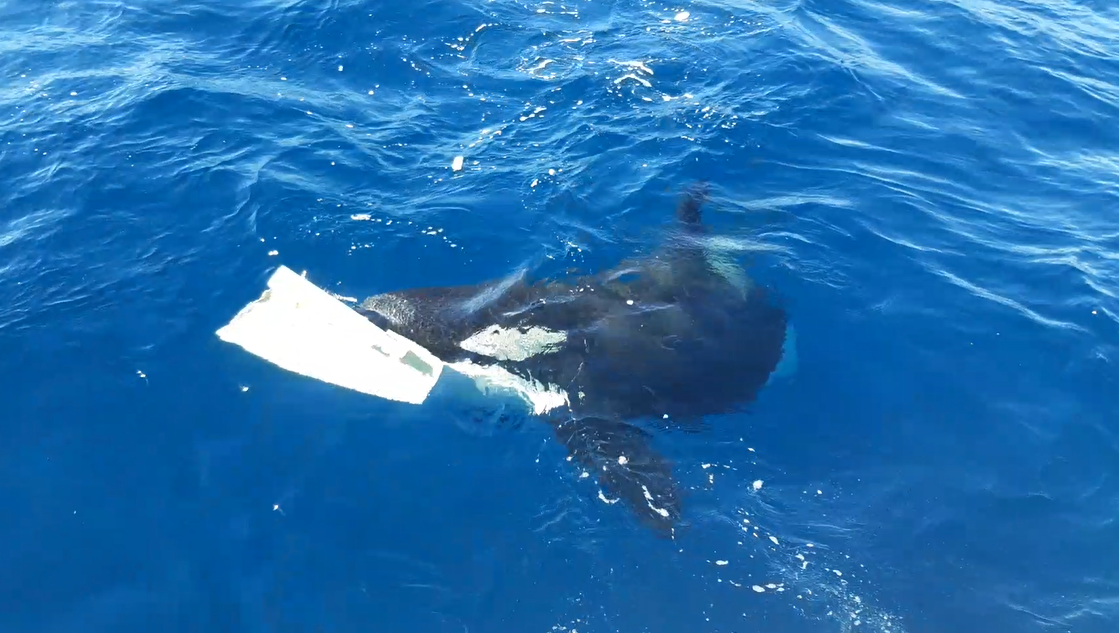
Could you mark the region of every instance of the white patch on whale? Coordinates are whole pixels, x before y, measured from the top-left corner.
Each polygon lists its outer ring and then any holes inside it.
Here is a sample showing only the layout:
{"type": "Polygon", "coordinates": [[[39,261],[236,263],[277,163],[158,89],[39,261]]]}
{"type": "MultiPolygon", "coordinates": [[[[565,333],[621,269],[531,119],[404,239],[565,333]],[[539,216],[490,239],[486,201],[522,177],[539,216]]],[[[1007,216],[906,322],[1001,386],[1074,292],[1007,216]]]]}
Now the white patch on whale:
{"type": "Polygon", "coordinates": [[[522,361],[537,355],[556,352],[567,339],[566,333],[535,326],[523,329],[507,329],[495,324],[477,332],[458,344],[462,349],[478,354],[504,361],[522,361]]]}
{"type": "Polygon", "coordinates": [[[780,249],[770,245],[746,239],[716,235],[691,238],[691,242],[701,249],[708,264],[715,273],[723,278],[731,285],[746,295],[752,289],[753,283],[742,266],[737,263],[734,256],[741,253],[758,253],[779,251],[780,249]]]}
{"type": "Polygon", "coordinates": [[[723,278],[729,284],[740,291],[743,295],[747,295],[752,287],[752,282],[743,268],[734,261],[727,253],[716,250],[705,250],[704,254],[708,264],[715,273],[723,278]]]}
{"type": "MultiPolygon", "coordinates": [[[[704,237],[700,242],[702,246],[705,259],[713,271],[746,296],[752,289],[754,284],[743,267],[737,263],[731,255],[742,252],[761,252],[777,250],[762,244],[720,236],[704,237]]],[[[797,335],[792,323],[787,323],[786,333],[782,346],[781,358],[777,366],[766,382],[767,387],[776,380],[790,378],[796,374],[799,364],[797,350],[797,335]]]]}
{"type": "Polygon", "coordinates": [[[568,406],[570,402],[567,392],[557,386],[523,378],[512,373],[497,365],[478,365],[468,360],[446,364],[445,367],[471,380],[474,386],[484,397],[501,396],[511,397],[521,401],[531,408],[535,415],[541,415],[558,408],[568,406]]]}

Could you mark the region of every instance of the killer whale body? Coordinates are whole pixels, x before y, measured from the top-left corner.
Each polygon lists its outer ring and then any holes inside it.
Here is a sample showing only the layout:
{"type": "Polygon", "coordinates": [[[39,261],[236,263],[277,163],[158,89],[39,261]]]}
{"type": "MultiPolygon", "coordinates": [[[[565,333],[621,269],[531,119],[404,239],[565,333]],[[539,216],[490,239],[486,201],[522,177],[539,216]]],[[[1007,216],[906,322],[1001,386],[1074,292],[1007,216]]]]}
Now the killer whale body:
{"type": "Polygon", "coordinates": [[[629,260],[605,272],[564,279],[530,280],[523,274],[475,285],[418,288],[375,295],[362,302],[357,310],[373,322],[417,342],[445,362],[467,362],[479,367],[497,366],[515,376],[563,391],[566,405],[542,415],[575,462],[597,477],[602,490],[622,498],[643,522],[661,534],[669,534],[682,520],[682,497],[667,460],[653,447],[652,436],[640,423],[688,429],[707,415],[743,410],[767,383],[785,354],[787,316],[778,298],[762,286],[737,286],[713,267],[699,239],[707,232],[700,213],[709,191],[703,182],[687,189],[676,209],[676,226],[670,239],[654,254],[629,260]]]}

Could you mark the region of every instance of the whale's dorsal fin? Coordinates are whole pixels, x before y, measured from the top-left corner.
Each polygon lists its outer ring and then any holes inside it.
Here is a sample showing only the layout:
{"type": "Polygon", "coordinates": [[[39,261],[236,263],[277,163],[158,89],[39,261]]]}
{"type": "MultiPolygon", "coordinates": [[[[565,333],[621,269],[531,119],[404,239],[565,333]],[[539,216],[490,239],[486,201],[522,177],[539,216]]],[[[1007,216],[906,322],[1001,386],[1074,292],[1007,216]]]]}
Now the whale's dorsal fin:
{"type": "Polygon", "coordinates": [[[677,223],[673,235],[669,237],[662,253],[668,259],[677,283],[684,285],[706,278],[711,272],[704,249],[702,239],[707,233],[707,226],[703,221],[702,210],[709,197],[710,187],[706,181],[698,181],[684,189],[675,211],[677,223]]]}
{"type": "Polygon", "coordinates": [[[687,231],[703,231],[702,214],[702,207],[708,198],[710,189],[707,181],[699,181],[686,188],[676,210],[676,218],[687,231]]]}

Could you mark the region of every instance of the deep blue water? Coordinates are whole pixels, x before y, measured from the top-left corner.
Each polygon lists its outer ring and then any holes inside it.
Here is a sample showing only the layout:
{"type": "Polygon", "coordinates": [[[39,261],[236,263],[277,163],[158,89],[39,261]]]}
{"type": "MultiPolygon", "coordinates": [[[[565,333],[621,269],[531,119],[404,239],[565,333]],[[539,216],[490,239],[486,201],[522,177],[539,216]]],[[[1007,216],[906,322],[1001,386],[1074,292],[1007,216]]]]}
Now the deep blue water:
{"type": "Polygon", "coordinates": [[[216,2],[0,2],[0,385],[0,631],[788,632],[1114,632],[1119,623],[1119,82],[1119,11],[1110,2],[775,0],[665,4],[642,1],[216,2]],[[687,488],[689,529],[672,541],[657,538],[579,477],[544,424],[486,427],[437,409],[384,402],[297,377],[251,357],[213,335],[283,263],[333,291],[356,297],[423,284],[465,284],[501,276],[530,261],[595,270],[657,243],[681,188],[700,178],[713,185],[706,217],[756,279],[781,290],[798,332],[799,372],[767,389],[748,415],[712,419],[707,433],[661,433],[656,440],[687,488]]]}

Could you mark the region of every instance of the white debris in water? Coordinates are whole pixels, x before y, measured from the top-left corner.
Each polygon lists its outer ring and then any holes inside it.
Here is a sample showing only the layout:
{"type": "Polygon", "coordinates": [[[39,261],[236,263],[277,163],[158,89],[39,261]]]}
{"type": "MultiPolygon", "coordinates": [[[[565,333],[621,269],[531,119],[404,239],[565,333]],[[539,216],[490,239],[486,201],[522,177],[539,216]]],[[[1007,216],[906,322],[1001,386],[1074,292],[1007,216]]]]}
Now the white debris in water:
{"type": "Polygon", "coordinates": [[[371,215],[366,213],[362,213],[360,214],[355,214],[351,215],[351,219],[357,221],[367,221],[371,220],[371,215]]]}
{"type": "Polygon", "coordinates": [[[610,61],[623,66],[630,67],[650,75],[654,74],[653,70],[647,66],[643,61],[620,61],[611,59],[610,61]]]}
{"type": "Polygon", "coordinates": [[[778,539],[776,537],[771,535],[769,538],[775,545],[779,545],[778,539]]]}
{"type": "Polygon", "coordinates": [[[279,254],[278,250],[272,250],[268,252],[269,257],[270,256],[276,256],[279,254]]]}
{"type": "Polygon", "coordinates": [[[715,564],[719,566],[725,566],[729,564],[729,561],[725,560],[719,560],[715,561],[715,564]]]}
{"type": "Polygon", "coordinates": [[[528,73],[532,74],[536,74],[545,69],[547,65],[555,61],[551,59],[544,59],[536,66],[527,70],[528,73]]]}
{"type": "Polygon", "coordinates": [[[457,156],[453,159],[452,166],[452,170],[457,172],[463,168],[464,158],[463,156],[457,156]]]}
{"type": "Polygon", "coordinates": [[[344,68],[343,65],[339,65],[337,70],[339,71],[337,72],[343,72],[344,68]]]}
{"type": "Polygon", "coordinates": [[[249,387],[244,385],[243,385],[239,387],[242,392],[247,392],[249,389],[249,387]]]}
{"type": "Polygon", "coordinates": [[[752,486],[755,491],[760,490],[763,486],[763,481],[761,480],[755,480],[752,485],[752,486]]]}
{"type": "Polygon", "coordinates": [[[619,84],[623,81],[627,79],[632,79],[640,83],[647,88],[651,88],[651,83],[647,80],[632,73],[629,73],[615,80],[614,84],[619,84]]]}
{"type": "Polygon", "coordinates": [[[753,585],[752,588],[755,592],[759,593],[763,593],[765,592],[765,588],[759,585],[753,585]]]}
{"type": "Polygon", "coordinates": [[[141,370],[137,370],[137,374],[139,378],[143,379],[147,378],[145,373],[141,370]]]}
{"type": "Polygon", "coordinates": [[[617,461],[620,465],[624,465],[628,463],[628,459],[626,456],[622,455],[620,456],[619,456],[617,461]]]}
{"type": "Polygon", "coordinates": [[[598,498],[605,503],[610,504],[617,503],[618,499],[609,499],[605,496],[601,490],[600,490],[598,494],[598,498]]]}
{"type": "Polygon", "coordinates": [[[687,11],[681,11],[676,14],[674,18],[676,21],[681,22],[686,21],[690,17],[690,13],[687,11]]]}
{"type": "Polygon", "coordinates": [[[626,302],[627,305],[632,306],[634,303],[635,302],[631,299],[626,300],[626,302]]]}

